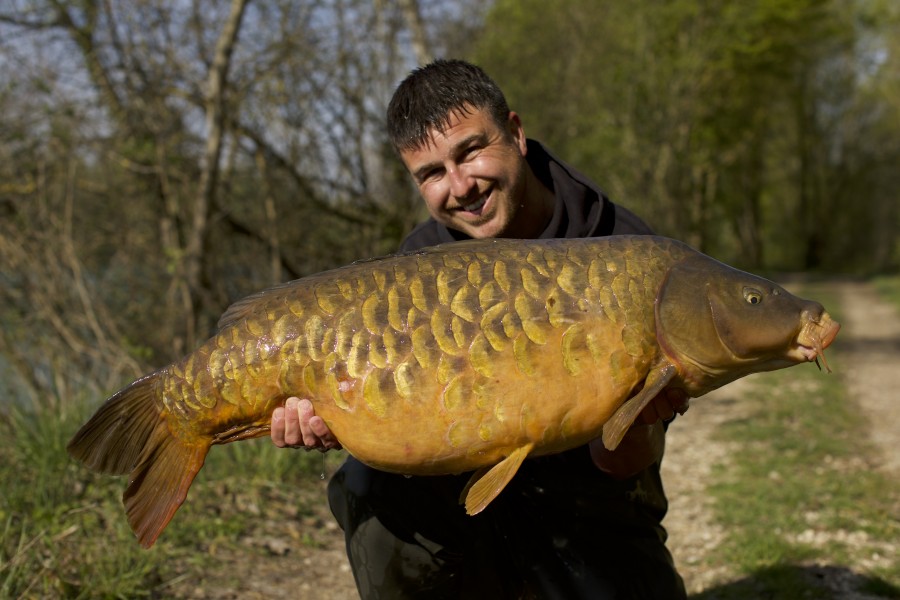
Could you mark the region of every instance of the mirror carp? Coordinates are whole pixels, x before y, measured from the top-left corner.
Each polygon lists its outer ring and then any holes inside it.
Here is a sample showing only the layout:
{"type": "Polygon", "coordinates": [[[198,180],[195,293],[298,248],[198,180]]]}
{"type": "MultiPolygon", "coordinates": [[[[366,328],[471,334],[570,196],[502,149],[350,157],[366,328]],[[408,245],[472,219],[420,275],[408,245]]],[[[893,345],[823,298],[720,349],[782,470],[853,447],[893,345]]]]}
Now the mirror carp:
{"type": "Polygon", "coordinates": [[[797,298],[775,283],[727,266],[675,240],[653,236],[616,236],[599,238],[538,240],[469,240],[357,263],[274,287],[235,303],[220,319],[218,333],[181,360],[137,380],[108,399],[68,443],[69,453],[95,471],[130,476],[123,498],[129,523],[143,546],[151,547],[183,501],[211,446],[267,435],[272,411],[290,396],[308,398],[348,453],[374,468],[416,476],[476,471],[464,494],[467,513],[481,512],[510,481],[525,458],[564,451],[602,436],[605,447],[614,449],[645,405],[663,389],[676,388],[695,398],[750,373],[779,369],[820,358],[840,328],[818,303],[797,298]]]}

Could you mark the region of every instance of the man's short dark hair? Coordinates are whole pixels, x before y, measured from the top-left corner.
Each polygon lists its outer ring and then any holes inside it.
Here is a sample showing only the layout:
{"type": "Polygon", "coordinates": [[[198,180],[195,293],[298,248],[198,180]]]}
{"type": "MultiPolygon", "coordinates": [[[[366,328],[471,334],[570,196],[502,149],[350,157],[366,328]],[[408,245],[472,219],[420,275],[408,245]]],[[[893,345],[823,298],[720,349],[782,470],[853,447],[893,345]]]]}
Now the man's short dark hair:
{"type": "Polygon", "coordinates": [[[494,81],[480,68],[465,61],[440,59],[412,71],[397,88],[387,109],[387,124],[389,136],[397,151],[417,149],[427,145],[431,128],[443,132],[449,123],[451,116],[469,113],[473,110],[486,110],[501,127],[505,125],[510,111],[503,93],[494,81]]]}

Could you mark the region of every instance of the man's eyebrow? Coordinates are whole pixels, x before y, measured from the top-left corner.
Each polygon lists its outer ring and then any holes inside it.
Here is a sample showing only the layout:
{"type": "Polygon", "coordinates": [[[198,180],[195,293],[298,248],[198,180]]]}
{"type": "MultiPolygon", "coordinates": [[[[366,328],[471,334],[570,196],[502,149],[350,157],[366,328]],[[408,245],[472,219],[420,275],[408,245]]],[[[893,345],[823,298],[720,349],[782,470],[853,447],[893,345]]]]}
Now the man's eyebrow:
{"type": "Polygon", "coordinates": [[[453,153],[456,154],[470,146],[474,142],[485,143],[487,139],[485,132],[476,132],[464,138],[454,145],[452,149],[453,153]]]}

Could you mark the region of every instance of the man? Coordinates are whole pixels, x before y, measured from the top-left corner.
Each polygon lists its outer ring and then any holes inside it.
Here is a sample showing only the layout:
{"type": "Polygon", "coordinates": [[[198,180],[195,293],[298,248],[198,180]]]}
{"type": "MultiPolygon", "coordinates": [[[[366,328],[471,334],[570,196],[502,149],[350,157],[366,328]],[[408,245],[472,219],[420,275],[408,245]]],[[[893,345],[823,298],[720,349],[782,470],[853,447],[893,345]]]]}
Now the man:
{"type": "MultiPolygon", "coordinates": [[[[467,516],[457,500],[470,475],[409,478],[373,470],[350,457],[329,483],[329,503],[346,536],[348,553],[361,598],[593,598],[684,598],[684,586],[664,545],[665,533],[660,524],[667,507],[658,471],[664,448],[665,422],[687,409],[687,398],[675,394],[655,398],[615,452],[607,452],[599,440],[564,453],[527,460],[507,488],[479,515],[467,516]]],[[[431,216],[402,242],[402,251],[469,238],[565,238],[652,233],[633,213],[612,204],[592,182],[557,159],[540,144],[526,139],[519,115],[510,111],[498,86],[480,69],[465,62],[440,60],[412,72],[397,89],[388,109],[388,127],[392,142],[419,189],[431,216]]],[[[272,416],[272,438],[275,445],[327,449],[340,446],[308,402],[292,398],[272,416]]]]}

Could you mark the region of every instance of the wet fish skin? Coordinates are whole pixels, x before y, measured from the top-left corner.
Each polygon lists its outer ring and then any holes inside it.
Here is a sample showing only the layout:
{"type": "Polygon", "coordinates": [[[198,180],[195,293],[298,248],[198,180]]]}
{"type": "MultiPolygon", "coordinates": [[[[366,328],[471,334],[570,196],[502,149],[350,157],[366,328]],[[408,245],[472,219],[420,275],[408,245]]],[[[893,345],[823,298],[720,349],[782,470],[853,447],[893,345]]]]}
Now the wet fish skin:
{"type": "Polygon", "coordinates": [[[124,497],[129,520],[143,545],[151,546],[181,503],[210,446],[267,434],[271,412],[289,396],[308,397],[345,448],[360,460],[383,470],[422,475],[480,470],[465,501],[470,514],[481,510],[501,491],[525,458],[579,446],[603,434],[607,447],[615,447],[641,409],[662,389],[677,386],[694,398],[746,374],[815,359],[837,334],[837,326],[817,303],[799,300],[771,282],[727,267],[677,241],[651,236],[617,236],[583,240],[481,240],[450,244],[407,255],[365,261],[282,285],[236,303],[221,319],[219,333],[181,361],[149,375],[114,395],[70,442],[70,453],[98,471],[132,475],[124,497]]]}

